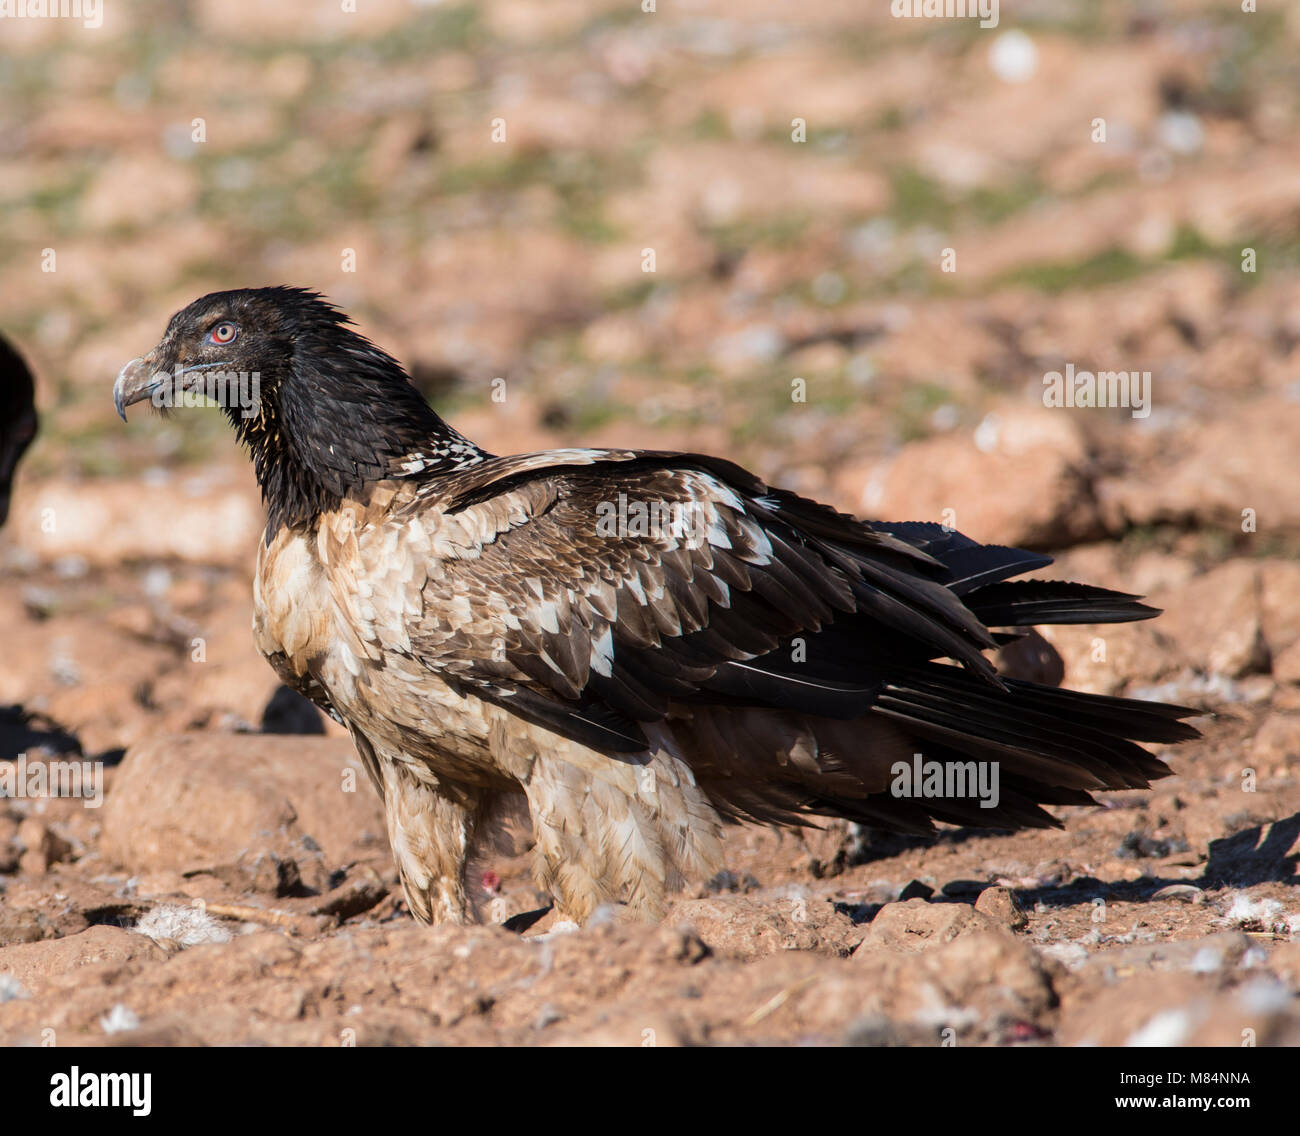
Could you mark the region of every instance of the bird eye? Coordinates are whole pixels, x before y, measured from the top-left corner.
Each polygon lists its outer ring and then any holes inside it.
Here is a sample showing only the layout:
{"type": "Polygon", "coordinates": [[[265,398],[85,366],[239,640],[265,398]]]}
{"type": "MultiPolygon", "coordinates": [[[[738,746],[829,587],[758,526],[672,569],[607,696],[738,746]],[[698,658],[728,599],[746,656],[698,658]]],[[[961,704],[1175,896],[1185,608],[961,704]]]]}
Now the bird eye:
{"type": "Polygon", "coordinates": [[[209,341],[218,345],[225,345],[233,342],[238,333],[238,329],[233,323],[226,321],[215,325],[211,330],[208,337],[209,341]]]}

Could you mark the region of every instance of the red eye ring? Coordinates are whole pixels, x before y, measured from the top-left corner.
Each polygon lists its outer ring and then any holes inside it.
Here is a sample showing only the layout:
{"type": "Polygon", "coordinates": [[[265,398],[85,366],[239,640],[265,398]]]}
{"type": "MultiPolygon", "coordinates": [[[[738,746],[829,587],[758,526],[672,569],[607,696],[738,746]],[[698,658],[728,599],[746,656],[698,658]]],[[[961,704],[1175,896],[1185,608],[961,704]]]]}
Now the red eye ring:
{"type": "Polygon", "coordinates": [[[228,321],[223,321],[212,328],[208,337],[210,342],[217,345],[228,345],[237,337],[238,329],[234,324],[228,321]]]}

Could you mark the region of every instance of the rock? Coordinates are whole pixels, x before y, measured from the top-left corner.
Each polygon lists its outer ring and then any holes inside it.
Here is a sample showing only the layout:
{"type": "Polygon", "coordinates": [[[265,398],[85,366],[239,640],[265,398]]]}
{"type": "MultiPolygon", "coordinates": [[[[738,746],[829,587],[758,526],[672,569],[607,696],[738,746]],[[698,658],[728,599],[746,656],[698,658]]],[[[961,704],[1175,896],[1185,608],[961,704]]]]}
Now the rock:
{"type": "Polygon", "coordinates": [[[887,950],[911,953],[928,950],[945,944],[964,934],[997,928],[995,922],[969,905],[962,903],[931,903],[924,899],[918,898],[884,905],[869,926],[865,937],[854,952],[854,957],[863,957],[877,950],[887,950]]]}
{"type": "Polygon", "coordinates": [[[55,833],[41,818],[29,816],[20,823],[18,830],[18,841],[25,849],[19,861],[20,871],[34,875],[44,875],[51,865],[68,858],[72,850],[71,844],[55,833]]]}
{"type": "Polygon", "coordinates": [[[1274,767],[1290,768],[1300,765],[1300,713],[1270,713],[1260,725],[1250,746],[1250,764],[1269,770],[1274,767]]]}
{"type": "Polygon", "coordinates": [[[931,521],[950,524],[979,542],[1037,547],[1072,543],[1100,535],[1101,531],[1087,486],[1088,457],[1080,429],[1067,411],[1017,406],[997,410],[972,435],[935,437],[908,445],[893,460],[864,469],[847,469],[835,479],[839,503],[862,516],[931,521]]]}
{"type": "Polygon", "coordinates": [[[918,898],[926,901],[934,895],[934,889],[918,880],[914,879],[901,889],[898,897],[900,901],[905,901],[918,898]]]}
{"type": "Polygon", "coordinates": [[[1186,884],[1172,884],[1161,888],[1154,893],[1152,899],[1157,900],[1171,899],[1192,904],[1198,904],[1204,902],[1204,894],[1203,890],[1192,885],[1186,884]]]}
{"type": "Polygon", "coordinates": [[[40,706],[47,718],[69,733],[74,751],[78,746],[87,757],[121,746],[151,730],[148,713],[138,696],[157,675],[175,668],[175,654],[160,645],[142,642],[109,626],[105,621],[70,613],[39,621],[30,619],[6,626],[6,650],[0,653],[0,689],[5,692],[3,699],[32,704],[32,699],[43,696],[40,706]]]}
{"type": "Polygon", "coordinates": [[[165,957],[164,952],[148,939],[115,927],[97,924],[78,934],[54,940],[22,943],[0,949],[0,973],[10,973],[29,990],[37,994],[51,981],[82,968],[104,963],[123,963],[142,958],[160,960],[165,957]]]}
{"type": "Polygon", "coordinates": [[[1300,639],[1296,639],[1273,656],[1273,674],[1279,682],[1294,683],[1300,683],[1300,639]]]}
{"type": "Polygon", "coordinates": [[[688,927],[666,923],[659,926],[643,952],[645,957],[656,960],[665,960],[685,965],[692,966],[712,956],[713,952],[697,933],[688,927]]]}
{"type": "Polygon", "coordinates": [[[1159,633],[1175,640],[1180,654],[1201,671],[1235,678],[1268,670],[1269,654],[1263,631],[1263,611],[1261,601],[1261,574],[1257,564],[1249,560],[1234,560],[1223,564],[1196,578],[1168,598],[1153,597],[1153,603],[1165,609],[1157,627],[1159,633]]]}
{"type": "Polygon", "coordinates": [[[283,684],[278,687],[263,711],[261,722],[261,732],[268,734],[313,735],[325,733],[324,721],[320,712],[310,700],[283,684]]]}
{"type": "Polygon", "coordinates": [[[927,960],[952,1000],[986,1000],[995,1004],[1002,1003],[1007,1009],[1027,1018],[1036,1018],[1052,1005],[1055,1000],[1050,973],[1041,956],[1026,943],[998,930],[971,930],[936,951],[927,960]],[[988,992],[981,996],[981,988],[988,992]]]}
{"type": "Polygon", "coordinates": [[[0,947],[23,943],[36,942],[46,938],[46,922],[38,912],[29,910],[20,911],[9,909],[0,910],[0,947]]]}
{"type": "Polygon", "coordinates": [[[1268,558],[1259,561],[1261,591],[1260,595],[1261,613],[1264,635],[1274,662],[1274,674],[1281,681],[1300,681],[1297,675],[1300,670],[1300,564],[1290,559],[1268,558]],[[1278,671],[1279,659],[1284,660],[1284,670],[1278,671]]]}
{"type": "Polygon", "coordinates": [[[924,953],[912,955],[867,952],[866,965],[887,965],[880,979],[890,990],[885,1003],[889,1018],[926,1029],[921,1045],[961,1038],[1000,1040],[1017,1023],[1036,1022],[1045,1030],[1051,1027],[1044,1019],[1056,1004],[1051,965],[1025,942],[1000,929],[975,929],[924,953]]]}
{"type": "Polygon", "coordinates": [[[1300,939],[1280,944],[1275,948],[1269,960],[1270,969],[1282,980],[1286,982],[1293,992],[1300,995],[1300,939]]]}
{"type": "Polygon", "coordinates": [[[751,895],[679,900],[669,911],[666,922],[672,925],[689,927],[713,952],[722,957],[750,961],[781,951],[809,951],[840,956],[848,954],[858,936],[851,920],[825,901],[801,898],[760,899],[751,895]]]}
{"type": "Polygon", "coordinates": [[[1059,652],[1065,667],[1064,686],[1091,693],[1120,694],[1132,683],[1147,683],[1181,673],[1187,663],[1178,644],[1162,628],[1163,617],[1158,621],[1098,626],[1043,626],[1037,630],[1059,652]]]}
{"type": "Polygon", "coordinates": [[[1009,887],[995,886],[983,890],[975,902],[974,910],[999,925],[1013,929],[1021,929],[1027,925],[1028,920],[1015,894],[1009,887]]]}
{"type": "MultiPolygon", "coordinates": [[[[1045,626],[1040,632],[1060,653],[1066,665],[1066,686],[1097,693],[1115,694],[1140,681],[1137,695],[1196,702],[1192,693],[1156,684],[1206,676],[1221,683],[1223,679],[1245,680],[1269,671],[1270,653],[1265,631],[1261,566],[1252,560],[1238,559],[1226,562],[1186,582],[1152,592],[1148,602],[1164,611],[1158,619],[1148,622],[1101,626],[1045,626]]],[[[1126,590],[1141,586],[1129,583],[1126,590]]],[[[1106,586],[1105,578],[1094,581],[1106,586]]]]}
{"type": "Polygon", "coordinates": [[[243,566],[251,561],[266,520],[254,488],[246,483],[236,493],[228,486],[213,486],[196,479],[178,483],[124,482],[51,483],[26,487],[16,501],[8,529],[19,545],[47,564],[64,557],[82,556],[92,566],[114,565],[123,561],[173,558],[199,563],[243,566]]]}
{"type": "Polygon", "coordinates": [[[1294,491],[1294,456],[1300,446],[1300,402],[1263,398],[1248,402],[1232,399],[1216,415],[1196,418],[1195,424],[1166,439],[1148,461],[1100,482],[1097,489],[1110,532],[1161,524],[1189,524],[1240,533],[1248,518],[1253,525],[1252,533],[1264,534],[1300,531],[1300,504],[1294,491]]]}
{"type": "Polygon", "coordinates": [[[311,890],[324,891],[331,871],[371,856],[387,859],[386,828],[378,798],[361,769],[349,740],[243,735],[189,734],[154,738],[136,745],[126,754],[103,808],[103,854],[134,872],[171,869],[211,871],[236,864],[245,878],[276,894],[287,873],[311,890]],[[257,874],[269,870],[267,881],[257,874]]]}
{"type": "Polygon", "coordinates": [[[1300,1036],[1300,1014],[1295,1011],[1293,997],[1283,984],[1261,978],[1231,990],[1216,993],[1217,980],[1211,975],[1155,974],[1071,999],[1063,1008],[1062,1044],[1143,1047],[1293,1045],[1300,1036]]]}

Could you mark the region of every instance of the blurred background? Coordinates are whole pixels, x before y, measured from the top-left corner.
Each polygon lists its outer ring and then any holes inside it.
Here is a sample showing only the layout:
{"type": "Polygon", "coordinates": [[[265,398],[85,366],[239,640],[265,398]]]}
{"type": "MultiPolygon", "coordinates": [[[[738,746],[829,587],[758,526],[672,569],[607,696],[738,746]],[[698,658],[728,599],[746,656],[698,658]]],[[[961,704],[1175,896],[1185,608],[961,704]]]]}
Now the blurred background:
{"type": "MultiPolygon", "coordinates": [[[[861,515],[947,520],[980,539],[1076,551],[1092,575],[1141,591],[1182,586],[1225,558],[1289,554],[1300,531],[1293,467],[1300,440],[1300,83],[1300,7],[1244,13],[1233,3],[1024,2],[984,30],[977,19],[891,18],[889,4],[834,0],[660,3],[649,13],[635,0],[363,0],[354,12],[316,0],[104,3],[99,28],[71,19],[5,19],[0,67],[0,323],[36,368],[43,429],[22,470],[2,548],[13,614],[39,657],[49,654],[49,617],[94,619],[100,655],[33,668],[21,650],[0,665],[0,700],[63,707],[63,721],[122,746],[143,727],[125,708],[171,706],[176,724],[254,721],[273,676],[255,663],[246,633],[247,573],[262,520],[251,472],[215,408],[117,422],[109,391],[120,365],[154,345],[172,312],[210,290],[281,282],[321,289],[403,362],[435,406],[464,432],[499,453],[578,443],[707,450],[861,515]],[[1043,374],[1065,367],[1151,371],[1151,412],[1044,408],[1043,374]],[[124,638],[164,653],[184,647],[200,628],[231,640],[207,657],[208,706],[195,712],[192,674],[164,698],[152,663],[132,675],[124,638]]],[[[1300,638],[1300,614],[1265,651],[1251,639],[1229,671],[1257,673],[1300,638]]],[[[1110,660],[1102,677],[1076,666],[1075,681],[1129,685],[1110,660]]],[[[1162,657],[1144,670],[1174,674],[1184,662],[1162,657]]]]}
{"type": "MultiPolygon", "coordinates": [[[[501,454],[572,444],[701,450],[732,458],[770,480],[871,518],[943,520],[982,541],[1046,548],[1059,558],[1051,574],[1146,594],[1167,613],[1151,624],[1049,629],[1014,661],[1021,672],[1099,692],[1165,698],[1215,709],[1205,740],[1168,755],[1179,776],[1074,816],[1069,832],[957,840],[872,861],[844,828],[784,841],[751,829],[735,840],[734,880],[816,888],[847,911],[966,878],[1022,888],[1038,935],[1100,943],[1091,903],[1102,879],[1119,923],[1173,939],[1231,926],[1266,935],[1295,915],[1300,743],[1300,5],[1200,0],[1018,0],[988,29],[975,18],[893,18],[888,0],[189,0],[103,0],[100,27],[72,19],[0,19],[0,325],[35,368],[42,428],[17,475],[12,513],[0,536],[0,754],[78,752],[106,763],[103,813],[60,798],[0,806],[0,946],[138,918],[150,897],[268,903],[335,920],[367,908],[310,906],[361,864],[394,893],[378,911],[403,923],[376,799],[337,790],[349,743],[245,736],[337,728],[285,700],[250,636],[252,566],[264,518],[250,467],[216,408],[116,419],[110,387],[122,364],[155,345],[172,313],[209,290],[284,283],[320,289],[407,366],[422,391],[463,433],[501,454]],[[1150,413],[1045,406],[1043,375],[1068,368],[1150,372],[1150,413]],[[1187,898],[1228,884],[1252,889],[1247,903],[1187,898]]],[[[176,1036],[247,1042],[247,1022],[274,1004],[289,1024],[261,1039],[318,1040],[295,1002],[253,991],[238,1015],[205,962],[194,988],[222,998],[215,1033],[181,1005],[176,1036]]],[[[1151,999],[1142,976],[1096,1002],[1096,1023],[1060,1035],[1104,1041],[1151,999]]],[[[54,1002],[89,1037],[117,992],[86,981],[54,1002]]],[[[56,1018],[35,1000],[21,1004],[33,1031],[56,1018]]],[[[1044,1003],[1011,1014],[1055,1030],[1044,1003]]],[[[1215,1044],[1240,1044],[1235,1008],[1215,1044]]],[[[971,988],[999,970],[980,956],[971,988]]]]}

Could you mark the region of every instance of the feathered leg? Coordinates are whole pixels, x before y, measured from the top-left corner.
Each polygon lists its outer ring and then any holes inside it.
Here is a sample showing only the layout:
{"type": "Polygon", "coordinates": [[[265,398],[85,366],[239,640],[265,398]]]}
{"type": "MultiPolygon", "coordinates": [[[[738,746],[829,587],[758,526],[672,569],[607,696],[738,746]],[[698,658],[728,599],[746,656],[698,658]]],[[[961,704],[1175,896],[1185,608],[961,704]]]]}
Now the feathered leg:
{"type": "Polygon", "coordinates": [[[439,782],[425,767],[418,767],[398,755],[390,754],[353,731],[358,752],[377,786],[384,805],[391,848],[411,913],[420,923],[475,923],[476,913],[466,889],[466,863],[485,802],[483,794],[439,782]]]}
{"type": "Polygon", "coordinates": [[[722,867],[721,820],[683,762],[660,750],[642,765],[611,758],[572,743],[560,742],[551,753],[537,759],[524,786],[531,812],[535,845],[534,877],[539,887],[553,896],[562,916],[583,923],[601,904],[620,902],[649,919],[664,916],[670,894],[680,887],[684,876],[706,878],[722,867]]]}

